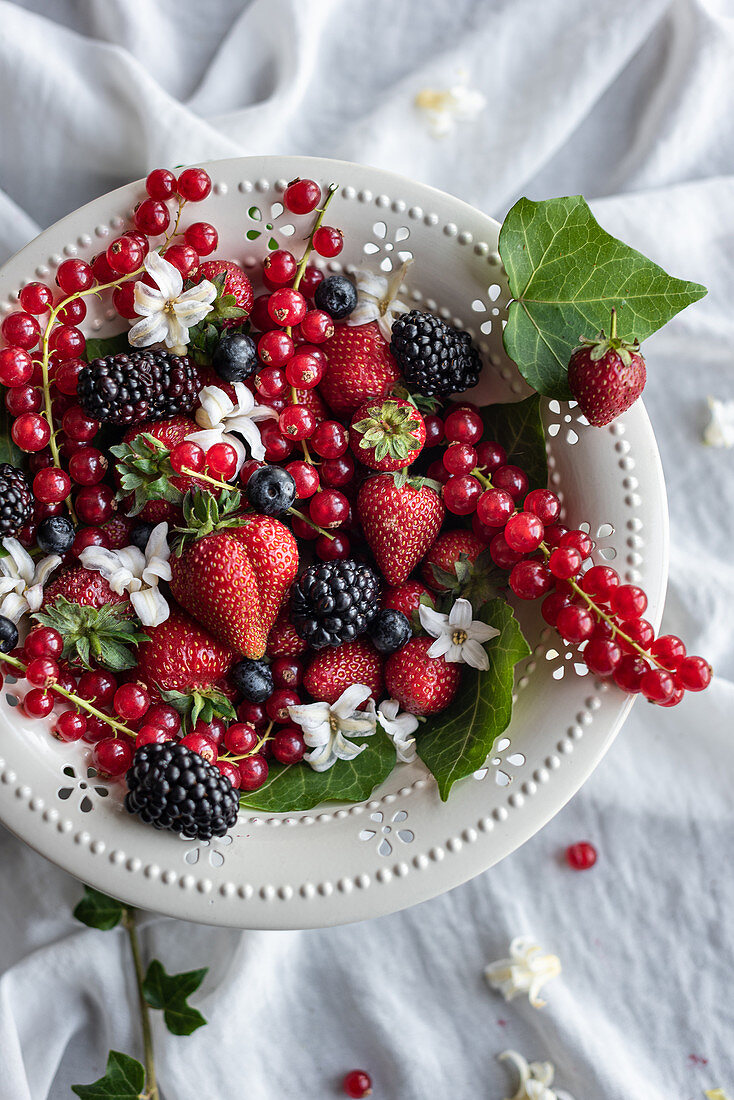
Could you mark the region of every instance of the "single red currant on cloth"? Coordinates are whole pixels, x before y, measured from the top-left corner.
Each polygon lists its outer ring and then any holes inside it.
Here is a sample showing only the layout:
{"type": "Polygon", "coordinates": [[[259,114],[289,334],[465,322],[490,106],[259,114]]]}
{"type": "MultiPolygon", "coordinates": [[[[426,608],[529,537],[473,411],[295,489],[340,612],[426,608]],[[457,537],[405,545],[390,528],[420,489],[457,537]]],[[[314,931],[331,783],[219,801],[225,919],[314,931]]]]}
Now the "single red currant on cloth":
{"type": "Polygon", "coordinates": [[[566,860],[569,866],[574,870],[580,871],[589,869],[594,866],[597,860],[597,851],[591,843],[585,841],[573,844],[568,847],[565,852],[566,860]]]}
{"type": "Polygon", "coordinates": [[[343,1090],[345,1095],[353,1100],[360,1100],[372,1094],[372,1084],[370,1076],[364,1070],[352,1070],[344,1076],[343,1085],[343,1090]]]}
{"type": "Polygon", "coordinates": [[[602,331],[597,338],[582,337],[582,342],[573,352],[569,361],[568,376],[569,387],[582,412],[592,426],[605,426],[633,405],[642,392],[646,381],[646,367],[637,342],[628,342],[617,336],[617,311],[613,309],[609,338],[602,331]]]}

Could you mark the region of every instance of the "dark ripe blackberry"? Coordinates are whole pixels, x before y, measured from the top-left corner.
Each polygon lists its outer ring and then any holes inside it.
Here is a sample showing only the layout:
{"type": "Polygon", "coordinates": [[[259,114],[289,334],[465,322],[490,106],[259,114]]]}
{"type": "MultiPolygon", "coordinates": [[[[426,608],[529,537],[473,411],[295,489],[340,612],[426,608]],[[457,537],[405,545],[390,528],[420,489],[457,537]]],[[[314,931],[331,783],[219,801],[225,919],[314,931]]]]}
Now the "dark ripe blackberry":
{"type": "Polygon", "coordinates": [[[197,753],[178,742],[149,743],[136,750],[132,765],[126,775],[128,790],[125,800],[126,809],[146,823],[178,833],[188,839],[206,840],[225,835],[235,822],[238,810],[238,797],[229,779],[197,753]]]}
{"type": "Polygon", "coordinates": [[[183,413],[188,413],[194,408],[201,385],[197,368],[189,356],[176,356],[164,351],[145,349],[131,351],[96,359],[80,372],[78,380],[78,395],[80,403],[90,416],[102,421],[123,426],[165,419],[183,413]]]}
{"type": "Polygon", "coordinates": [[[378,610],[380,591],[379,576],[371,566],[348,559],[309,566],[295,583],[291,591],[291,604],[290,617],[298,634],[314,649],[335,646],[353,640],[365,632],[378,610]]]}
{"type": "Polygon", "coordinates": [[[391,351],[406,381],[427,395],[442,397],[465,391],[477,384],[481,368],[479,355],[468,333],[454,328],[432,314],[413,310],[397,318],[392,327],[391,351]]]}
{"type": "Polygon", "coordinates": [[[33,514],[33,498],[31,489],[22,470],[8,463],[0,463],[0,538],[16,536],[23,526],[30,522],[33,514]]]}

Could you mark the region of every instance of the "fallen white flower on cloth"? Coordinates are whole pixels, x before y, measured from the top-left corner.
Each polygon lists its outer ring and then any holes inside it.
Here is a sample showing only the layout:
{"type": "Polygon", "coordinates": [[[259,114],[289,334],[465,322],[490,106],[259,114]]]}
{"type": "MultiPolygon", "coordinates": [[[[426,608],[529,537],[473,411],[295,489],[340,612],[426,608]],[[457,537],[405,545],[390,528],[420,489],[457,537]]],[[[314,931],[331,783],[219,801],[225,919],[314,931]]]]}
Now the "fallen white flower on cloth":
{"type": "Polygon", "coordinates": [[[358,270],[354,276],[358,296],[357,305],[347,319],[347,325],[353,327],[376,322],[383,337],[390,342],[393,323],[402,314],[408,311],[409,307],[399,296],[408,266],[412,261],[407,260],[388,277],[366,270],[358,270]]]}
{"type": "Polygon", "coordinates": [[[390,738],[396,750],[397,760],[403,763],[411,763],[416,759],[417,754],[415,737],[411,735],[419,728],[419,719],[414,715],[407,712],[399,713],[399,702],[394,699],[387,699],[382,701],[377,711],[377,719],[381,727],[390,738]]]}
{"type": "Polygon", "coordinates": [[[456,72],[456,78],[450,87],[441,89],[431,88],[423,88],[416,96],[414,102],[416,108],[425,114],[431,134],[436,138],[444,137],[453,130],[457,122],[470,121],[476,118],[486,106],[487,101],[483,93],[468,86],[468,73],[461,67],[456,72]]]}
{"type": "Polygon", "coordinates": [[[265,449],[255,423],[261,420],[277,418],[277,413],[272,408],[256,403],[253,395],[243,382],[237,382],[233,384],[237,402],[232,400],[224,390],[216,386],[206,386],[199,393],[200,406],[196,412],[196,421],[202,429],[189,435],[186,441],[196,443],[206,452],[216,443],[226,443],[233,447],[237,455],[236,475],[247,457],[247,452],[242,439],[249,445],[251,457],[257,461],[262,461],[265,456],[265,449]]]}
{"type": "Polygon", "coordinates": [[[550,1088],[553,1082],[555,1071],[553,1064],[549,1062],[536,1062],[528,1063],[524,1057],[514,1050],[507,1050],[498,1055],[498,1060],[511,1062],[517,1070],[520,1078],[518,1089],[514,1095],[506,1100],[574,1100],[567,1092],[559,1090],[555,1091],[550,1088]]]}
{"type": "Polygon", "coordinates": [[[158,587],[160,580],[171,581],[170,550],[167,540],[168,523],[162,522],[152,529],[144,551],[132,545],[117,551],[97,546],[85,547],[80,556],[80,561],[85,568],[101,573],[116,594],[128,593],[133,608],[143,626],[159,626],[168,619],[170,612],[167,602],[158,587]]]}
{"type": "Polygon", "coordinates": [[[489,658],[483,644],[500,634],[499,630],[481,621],[472,619],[472,605],[467,599],[458,598],[448,614],[441,613],[426,605],[419,605],[419,616],[421,624],[428,633],[436,639],[426,652],[429,658],[443,657],[448,663],[464,663],[483,671],[489,670],[489,658]]]}
{"type": "Polygon", "coordinates": [[[139,348],[162,342],[168,347],[178,350],[188,344],[189,330],[211,312],[218,288],[206,278],[187,290],[183,291],[183,277],[178,269],[157,252],[153,251],[146,256],[144,262],[145,270],[158,286],[151,287],[140,279],[134,286],[134,310],[142,319],[134,324],[128,334],[129,344],[139,348]]]}
{"type": "Polygon", "coordinates": [[[709,396],[707,400],[710,411],[710,419],[704,431],[703,442],[708,446],[716,448],[734,448],[734,400],[724,401],[709,396]]]}
{"type": "Polygon", "coordinates": [[[532,936],[520,936],[513,939],[509,947],[510,957],[490,964],[484,969],[484,976],[491,987],[501,992],[507,1002],[520,994],[527,993],[531,1006],[541,1008],[545,1003],[539,996],[540,991],[547,982],[560,975],[562,969],[559,957],[551,954],[544,954],[541,947],[532,936]]]}
{"type": "Polygon", "coordinates": [[[287,707],[290,718],[302,728],[305,742],[313,751],[305,755],[303,759],[317,772],[327,771],[339,760],[351,761],[365,749],[366,745],[355,745],[346,735],[367,737],[376,733],[376,711],[370,688],[362,684],[352,684],[331,706],[324,701],[287,707]],[[363,710],[357,709],[369,698],[368,706],[363,710]]]}
{"type": "Polygon", "coordinates": [[[17,624],[25,613],[39,611],[43,601],[43,587],[50,574],[61,564],[62,558],[58,555],[49,555],[35,562],[17,539],[10,537],[2,539],[2,544],[7,553],[0,560],[0,614],[17,624]]]}

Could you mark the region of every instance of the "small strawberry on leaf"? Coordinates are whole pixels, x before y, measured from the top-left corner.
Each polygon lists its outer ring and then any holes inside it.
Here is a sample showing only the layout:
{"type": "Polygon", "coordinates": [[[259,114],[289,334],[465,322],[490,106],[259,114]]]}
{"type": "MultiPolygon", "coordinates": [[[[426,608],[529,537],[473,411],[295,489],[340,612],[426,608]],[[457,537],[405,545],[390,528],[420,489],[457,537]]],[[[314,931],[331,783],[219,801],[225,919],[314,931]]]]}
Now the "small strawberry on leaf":
{"type": "Polygon", "coordinates": [[[475,610],[497,595],[499,588],[504,586],[504,574],[496,569],[484,541],[469,530],[442,531],[427,552],[422,565],[422,577],[426,584],[444,597],[448,594],[452,604],[456,598],[462,597],[469,600],[475,610]]]}
{"type": "Polygon", "coordinates": [[[637,341],[627,342],[617,335],[617,312],[612,308],[610,334],[607,338],[602,330],[596,338],[580,337],[580,344],[573,352],[569,361],[568,376],[569,387],[582,412],[592,426],[604,426],[628,409],[642,393],[646,382],[646,367],[637,341]]]}

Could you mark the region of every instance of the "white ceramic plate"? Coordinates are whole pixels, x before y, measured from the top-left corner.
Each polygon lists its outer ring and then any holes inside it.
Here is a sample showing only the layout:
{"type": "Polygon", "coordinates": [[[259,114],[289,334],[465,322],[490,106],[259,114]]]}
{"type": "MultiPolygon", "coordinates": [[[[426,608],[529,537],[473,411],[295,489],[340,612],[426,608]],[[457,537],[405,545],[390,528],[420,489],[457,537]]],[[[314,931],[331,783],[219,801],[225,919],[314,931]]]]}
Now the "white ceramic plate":
{"type": "MultiPolygon", "coordinates": [[[[10,705],[6,688],[0,697],[0,821],[55,863],[97,888],[139,906],[190,920],[243,927],[278,928],[322,926],[377,916],[430,898],[489,868],[537,832],[581,786],[607,750],[631,706],[631,699],[587,675],[572,653],[542,621],[535,606],[522,605],[518,611],[533,652],[517,671],[517,700],[512,723],[482,771],[456,785],[447,804],[439,800],[434,782],[422,764],[400,765],[365,805],[325,805],[308,813],[269,816],[242,812],[230,836],[206,845],[149,829],[122,809],[119,789],[94,777],[83,746],[62,746],[48,735],[45,722],[28,722],[10,705]]],[[[501,331],[509,293],[497,250],[498,223],[457,199],[394,174],[350,163],[314,159],[269,157],[234,159],[207,164],[215,186],[206,202],[189,208],[188,220],[211,219],[221,233],[219,253],[254,266],[272,239],[299,254],[310,219],[284,213],[281,198],[286,182],[297,176],[340,185],[326,220],[345,229],[346,245],[332,271],[364,265],[386,271],[412,255],[407,283],[410,299],[473,332],[487,364],[478,391],[481,401],[518,399],[529,392],[502,350],[501,331]]],[[[641,402],[607,429],[589,429],[573,408],[551,402],[546,412],[552,485],[562,497],[572,525],[586,523],[597,542],[596,559],[609,562],[649,593],[651,621],[659,623],[667,574],[668,531],[664,483],[653,432],[641,402]]],[[[33,279],[53,280],[55,267],[68,255],[90,258],[125,227],[144,186],[137,182],[104,196],[58,222],[20,252],[0,271],[0,316],[17,307],[17,290],[33,279]]],[[[101,305],[91,305],[86,332],[119,332],[122,323],[101,305]]]]}

